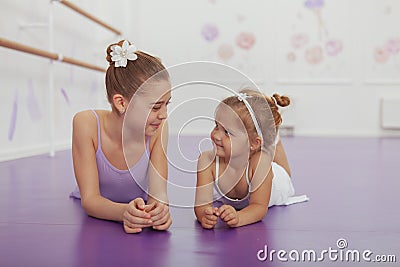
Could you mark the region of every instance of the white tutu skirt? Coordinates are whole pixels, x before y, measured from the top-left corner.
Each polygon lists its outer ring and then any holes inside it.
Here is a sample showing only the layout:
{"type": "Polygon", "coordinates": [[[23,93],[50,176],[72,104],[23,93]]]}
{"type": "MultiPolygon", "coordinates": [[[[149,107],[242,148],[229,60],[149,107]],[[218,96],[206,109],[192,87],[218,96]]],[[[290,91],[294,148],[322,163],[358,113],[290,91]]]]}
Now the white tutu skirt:
{"type": "Polygon", "coordinates": [[[301,202],[307,201],[310,199],[305,195],[295,196],[295,190],[293,186],[291,178],[283,167],[276,163],[272,161],[272,169],[274,176],[272,182],[271,194],[269,203],[269,207],[276,205],[289,205],[301,202]]]}

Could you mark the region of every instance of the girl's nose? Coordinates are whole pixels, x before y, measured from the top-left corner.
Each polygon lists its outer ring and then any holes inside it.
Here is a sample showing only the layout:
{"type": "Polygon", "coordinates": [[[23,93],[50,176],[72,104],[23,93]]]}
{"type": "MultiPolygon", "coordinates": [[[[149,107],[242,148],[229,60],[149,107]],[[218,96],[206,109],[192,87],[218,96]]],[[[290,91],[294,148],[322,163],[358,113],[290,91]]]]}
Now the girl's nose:
{"type": "Polygon", "coordinates": [[[158,119],[163,120],[161,119],[166,119],[167,117],[167,107],[165,106],[166,107],[162,107],[159,112],[158,115],[158,119]]]}
{"type": "Polygon", "coordinates": [[[220,134],[217,132],[219,131],[213,130],[211,134],[211,137],[215,139],[216,140],[221,140],[220,134]]]}

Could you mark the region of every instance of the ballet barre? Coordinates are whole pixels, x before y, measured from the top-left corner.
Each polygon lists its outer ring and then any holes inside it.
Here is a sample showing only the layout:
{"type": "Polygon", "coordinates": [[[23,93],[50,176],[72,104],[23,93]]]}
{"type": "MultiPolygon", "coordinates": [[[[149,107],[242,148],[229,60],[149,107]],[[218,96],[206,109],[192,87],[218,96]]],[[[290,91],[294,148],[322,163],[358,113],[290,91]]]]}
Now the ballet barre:
{"type": "Polygon", "coordinates": [[[70,2],[66,0],[55,0],[53,1],[58,2],[68,7],[78,13],[84,16],[107,29],[117,34],[117,35],[121,35],[121,32],[113,27],[104,22],[90,14],[89,13],[70,2]]]}
{"type": "Polygon", "coordinates": [[[50,52],[36,48],[12,41],[0,37],[0,46],[27,53],[54,60],[86,68],[102,72],[103,72],[107,71],[105,69],[85,62],[68,57],[63,56],[60,54],[50,52]]]}

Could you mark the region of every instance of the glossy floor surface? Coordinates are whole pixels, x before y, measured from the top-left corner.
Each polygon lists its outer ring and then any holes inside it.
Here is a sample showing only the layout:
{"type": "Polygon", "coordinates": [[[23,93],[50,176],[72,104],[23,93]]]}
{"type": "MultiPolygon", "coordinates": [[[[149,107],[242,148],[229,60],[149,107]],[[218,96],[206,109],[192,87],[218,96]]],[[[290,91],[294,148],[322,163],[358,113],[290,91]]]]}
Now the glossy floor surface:
{"type": "MultiPolygon", "coordinates": [[[[68,197],[75,185],[70,151],[57,152],[54,158],[43,155],[0,163],[0,266],[147,266],[337,266],[398,266],[400,259],[400,138],[317,138],[291,137],[283,139],[292,169],[293,179],[297,194],[307,194],[310,198],[309,202],[283,207],[270,208],[266,217],[259,223],[231,230],[220,222],[214,230],[203,230],[196,221],[192,208],[172,207],[173,224],[169,231],[163,232],[147,230],[137,235],[125,234],[120,223],[99,220],[86,216],[78,201],[68,197]],[[375,263],[383,259],[397,263],[375,263]]],[[[170,167],[170,177],[186,179],[193,184],[194,174],[182,174],[170,167]]],[[[188,150],[200,139],[192,137],[182,143],[188,150]]]]}

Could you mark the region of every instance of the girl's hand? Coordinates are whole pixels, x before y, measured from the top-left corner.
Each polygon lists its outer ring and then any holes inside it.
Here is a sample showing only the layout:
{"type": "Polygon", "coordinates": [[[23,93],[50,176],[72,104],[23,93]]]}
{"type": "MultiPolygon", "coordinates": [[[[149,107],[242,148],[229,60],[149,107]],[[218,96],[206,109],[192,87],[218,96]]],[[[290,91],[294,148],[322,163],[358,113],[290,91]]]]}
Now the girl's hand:
{"type": "Polygon", "coordinates": [[[150,210],[149,208],[149,213],[151,217],[151,221],[153,222],[152,228],[156,230],[165,230],[169,228],[172,223],[172,220],[170,215],[169,206],[163,203],[156,201],[151,204],[147,206],[151,206],[150,210]]]}
{"type": "Polygon", "coordinates": [[[203,228],[207,229],[211,229],[216,225],[218,221],[218,217],[220,213],[218,212],[218,208],[216,207],[207,207],[204,211],[204,215],[201,220],[201,224],[203,228]]]}
{"type": "Polygon", "coordinates": [[[141,198],[136,198],[128,204],[126,209],[123,214],[123,221],[124,229],[126,233],[137,233],[141,232],[144,227],[152,226],[153,223],[151,219],[151,215],[145,210],[149,208],[149,205],[145,205],[145,201],[141,198]]]}
{"type": "Polygon", "coordinates": [[[239,223],[239,219],[236,209],[229,205],[222,205],[219,209],[218,211],[220,215],[220,218],[230,227],[236,227],[239,223]]]}

